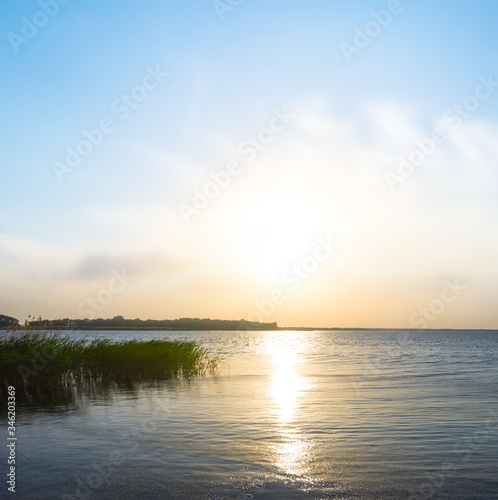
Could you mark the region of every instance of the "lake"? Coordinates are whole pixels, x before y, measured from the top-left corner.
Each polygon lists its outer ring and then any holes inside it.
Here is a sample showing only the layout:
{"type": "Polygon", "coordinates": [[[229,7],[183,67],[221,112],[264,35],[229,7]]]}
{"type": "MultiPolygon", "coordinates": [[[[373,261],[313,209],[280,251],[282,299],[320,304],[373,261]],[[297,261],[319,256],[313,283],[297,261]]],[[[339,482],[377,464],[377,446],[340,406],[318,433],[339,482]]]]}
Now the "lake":
{"type": "Polygon", "coordinates": [[[226,357],[219,374],[190,380],[172,380],[134,388],[94,389],[73,400],[44,408],[17,408],[17,490],[14,499],[83,499],[243,499],[253,497],[259,499],[498,499],[498,331],[335,331],[207,332],[76,332],[72,334],[128,340],[159,338],[196,341],[226,357]]]}

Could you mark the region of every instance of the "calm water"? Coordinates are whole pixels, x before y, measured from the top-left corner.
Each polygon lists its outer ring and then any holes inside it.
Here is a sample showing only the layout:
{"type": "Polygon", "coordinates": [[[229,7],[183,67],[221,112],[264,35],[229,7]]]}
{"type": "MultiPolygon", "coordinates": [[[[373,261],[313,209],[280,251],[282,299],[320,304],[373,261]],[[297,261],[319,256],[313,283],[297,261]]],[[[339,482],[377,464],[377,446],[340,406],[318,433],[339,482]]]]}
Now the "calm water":
{"type": "MultiPolygon", "coordinates": [[[[111,499],[210,499],[247,498],[246,493],[261,499],[335,498],[340,499],[498,499],[498,332],[422,332],[398,331],[368,332],[338,331],[320,332],[88,332],[89,336],[150,339],[159,338],[196,340],[226,356],[227,362],[218,376],[188,381],[176,380],[132,390],[95,391],[74,404],[43,411],[18,410],[18,490],[11,498],[28,499],[72,498],[111,499]]],[[[5,485],[0,496],[7,498],[5,485]]]]}

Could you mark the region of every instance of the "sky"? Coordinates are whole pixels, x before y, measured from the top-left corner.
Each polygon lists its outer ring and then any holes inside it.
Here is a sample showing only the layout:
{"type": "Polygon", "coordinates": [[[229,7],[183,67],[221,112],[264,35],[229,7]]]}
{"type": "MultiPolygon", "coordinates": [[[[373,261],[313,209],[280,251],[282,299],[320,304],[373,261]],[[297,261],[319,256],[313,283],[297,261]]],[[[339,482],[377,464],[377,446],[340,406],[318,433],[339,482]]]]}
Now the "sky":
{"type": "Polygon", "coordinates": [[[128,318],[157,319],[191,317],[277,322],[279,326],[424,328],[498,328],[498,174],[498,70],[496,59],[498,5],[494,1],[464,2],[409,0],[356,1],[320,0],[146,0],[142,2],[82,0],[5,0],[0,7],[2,126],[0,221],[0,312],[23,320],[30,315],[48,318],[128,318]]]}

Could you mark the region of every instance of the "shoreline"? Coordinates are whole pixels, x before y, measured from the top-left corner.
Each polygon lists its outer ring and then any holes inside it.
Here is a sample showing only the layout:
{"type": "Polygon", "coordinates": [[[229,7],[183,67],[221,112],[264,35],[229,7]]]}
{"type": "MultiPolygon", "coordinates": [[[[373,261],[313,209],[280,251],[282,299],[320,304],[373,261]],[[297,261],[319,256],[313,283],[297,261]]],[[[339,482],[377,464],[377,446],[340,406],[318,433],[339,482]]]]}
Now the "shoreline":
{"type": "MultiPolygon", "coordinates": [[[[372,328],[360,327],[356,328],[352,327],[328,327],[324,328],[312,327],[278,327],[274,329],[235,330],[230,328],[214,328],[210,329],[202,328],[185,328],[163,327],[134,327],[130,326],[122,327],[113,326],[105,327],[73,327],[51,326],[51,330],[64,331],[169,331],[173,332],[188,331],[202,332],[225,331],[254,331],[265,332],[288,331],[346,331],[350,332],[359,331],[385,331],[424,332],[428,331],[441,332],[445,331],[452,332],[498,332],[498,329],[474,328],[461,328],[457,329],[453,328],[417,328],[372,328]]],[[[10,330],[10,328],[0,327],[0,332],[10,330]]]]}

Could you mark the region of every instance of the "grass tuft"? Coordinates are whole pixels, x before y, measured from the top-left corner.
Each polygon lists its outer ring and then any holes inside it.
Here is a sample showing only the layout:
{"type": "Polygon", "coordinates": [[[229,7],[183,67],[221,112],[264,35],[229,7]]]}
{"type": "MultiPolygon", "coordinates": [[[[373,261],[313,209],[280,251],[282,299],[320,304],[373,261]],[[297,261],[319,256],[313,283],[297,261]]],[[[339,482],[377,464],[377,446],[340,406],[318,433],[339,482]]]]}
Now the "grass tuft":
{"type": "Polygon", "coordinates": [[[10,385],[16,388],[17,393],[22,391],[27,396],[41,396],[50,391],[59,391],[98,384],[108,385],[113,384],[133,385],[139,383],[181,377],[189,378],[206,374],[216,374],[221,359],[193,342],[177,342],[162,340],[141,341],[137,340],[113,343],[109,340],[98,340],[76,339],[55,330],[51,324],[28,325],[27,321],[23,327],[14,327],[0,333],[0,399],[4,399],[7,393],[6,388],[10,385]]]}

